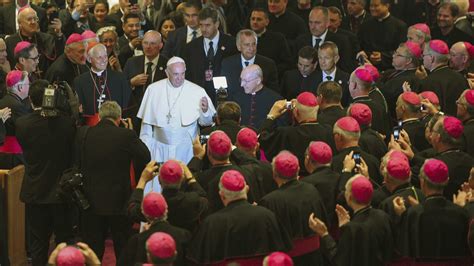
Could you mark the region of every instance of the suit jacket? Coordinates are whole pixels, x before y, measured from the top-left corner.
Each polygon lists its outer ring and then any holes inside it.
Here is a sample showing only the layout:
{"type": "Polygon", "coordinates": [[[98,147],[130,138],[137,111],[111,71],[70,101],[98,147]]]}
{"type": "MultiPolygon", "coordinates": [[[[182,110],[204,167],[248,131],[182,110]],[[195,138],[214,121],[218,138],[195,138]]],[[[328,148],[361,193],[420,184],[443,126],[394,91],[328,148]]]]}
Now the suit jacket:
{"type": "MultiPolygon", "coordinates": [[[[147,147],[138,137],[133,130],[118,127],[111,121],[106,119],[99,122],[96,126],[89,128],[85,140],[82,158],[81,170],[84,176],[84,192],[91,205],[91,211],[99,215],[117,215],[126,214],[126,206],[131,193],[130,176],[130,165],[133,161],[134,168],[136,172],[141,173],[145,166],[150,160],[150,154],[147,147]]],[[[81,147],[81,139],[78,138],[76,143],[81,147]]],[[[83,136],[80,132],[76,136],[83,136]]]]}
{"type": "MultiPolygon", "coordinates": [[[[347,38],[341,36],[328,30],[324,41],[329,41],[333,42],[337,45],[339,52],[340,59],[337,64],[338,67],[348,73],[352,72],[355,68],[356,64],[356,60],[352,55],[352,45],[347,38]]],[[[303,46],[309,46],[313,47],[313,35],[310,33],[301,35],[297,38],[296,43],[296,47],[297,47],[296,51],[299,51],[303,46]]]]}
{"type": "MultiPolygon", "coordinates": [[[[12,35],[17,32],[16,27],[16,22],[17,18],[16,13],[16,5],[14,1],[12,4],[0,8],[0,34],[5,35],[12,35]]],[[[32,3],[30,3],[31,8],[35,10],[39,19],[39,24],[41,32],[47,32],[48,28],[48,22],[46,16],[46,10],[32,3]]]]}
{"type": "MultiPolygon", "coordinates": [[[[118,58],[121,66],[124,66],[129,58],[132,58],[134,55],[134,50],[131,49],[129,43],[129,39],[125,37],[125,34],[118,39],[119,47],[119,53],[118,58]]],[[[135,49],[142,50],[144,50],[143,49],[140,43],[135,49]]]]}
{"type": "Polygon", "coordinates": [[[285,72],[281,81],[281,94],[283,98],[290,99],[294,99],[301,93],[307,91],[311,92],[316,94],[317,85],[321,82],[317,80],[317,75],[315,71],[311,72],[307,77],[303,77],[298,69],[292,69],[285,72]]]}
{"type": "MultiPolygon", "coordinates": [[[[334,81],[341,85],[342,89],[342,93],[341,104],[345,107],[346,107],[352,102],[352,98],[349,91],[349,86],[348,88],[350,74],[338,68],[336,68],[335,78],[334,81]]],[[[316,70],[315,76],[316,84],[316,89],[319,84],[323,82],[323,74],[321,70],[316,70]]]]}
{"type": "Polygon", "coordinates": [[[187,34],[187,26],[183,26],[169,33],[165,44],[161,52],[161,54],[169,58],[173,57],[174,56],[181,56],[184,48],[186,46],[187,34]]]}
{"type": "Polygon", "coordinates": [[[284,35],[280,33],[267,30],[262,35],[258,37],[257,50],[257,54],[265,56],[273,60],[277,66],[278,73],[283,74],[287,70],[294,68],[295,66],[293,63],[291,50],[286,39],[284,35]]]}
{"type": "MultiPolygon", "coordinates": [[[[240,82],[240,75],[243,69],[242,64],[241,53],[224,58],[222,62],[222,66],[221,75],[227,77],[228,86],[228,90],[229,94],[234,94],[237,92],[242,90],[240,82]]],[[[263,84],[267,87],[279,93],[280,93],[280,88],[278,82],[278,72],[274,61],[267,57],[256,54],[254,63],[260,66],[262,70],[263,74],[263,84]]]]}
{"type": "MultiPolygon", "coordinates": [[[[215,105],[215,92],[212,81],[206,81],[205,75],[205,71],[209,69],[209,63],[206,56],[206,52],[204,49],[204,37],[202,36],[192,41],[185,46],[183,55],[184,59],[187,63],[186,70],[186,78],[190,81],[204,88],[215,105]]],[[[224,34],[221,31],[215,54],[212,69],[213,77],[220,76],[221,74],[221,64],[223,59],[237,53],[237,50],[235,40],[232,36],[224,34]]]]}

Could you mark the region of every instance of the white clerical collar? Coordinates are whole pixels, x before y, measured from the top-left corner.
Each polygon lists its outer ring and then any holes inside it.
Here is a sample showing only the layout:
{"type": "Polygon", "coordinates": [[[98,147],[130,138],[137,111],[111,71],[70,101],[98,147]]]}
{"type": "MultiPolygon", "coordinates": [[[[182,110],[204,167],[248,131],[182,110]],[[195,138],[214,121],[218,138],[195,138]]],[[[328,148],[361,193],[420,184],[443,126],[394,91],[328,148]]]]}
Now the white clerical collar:
{"type": "Polygon", "coordinates": [[[246,66],[245,62],[248,62],[248,67],[249,66],[253,64],[254,64],[256,56],[255,56],[248,60],[244,58],[242,54],[241,55],[241,63],[243,68],[245,68],[247,65],[246,66]]]}
{"type": "Polygon", "coordinates": [[[150,61],[145,55],[145,65],[146,67],[147,63],[151,62],[154,64],[152,65],[153,67],[157,66],[159,58],[159,55],[157,56],[152,60],[150,61]]]}
{"type": "Polygon", "coordinates": [[[386,19],[390,16],[390,11],[387,15],[382,18],[378,19],[376,19],[380,22],[384,21],[386,19]]]}
{"type": "Polygon", "coordinates": [[[353,16],[356,18],[358,18],[365,15],[365,11],[366,12],[364,8],[361,13],[357,15],[353,16]]]}
{"type": "Polygon", "coordinates": [[[323,76],[322,80],[323,82],[328,80],[327,77],[329,76],[332,78],[329,80],[334,81],[335,81],[335,75],[337,68],[335,67],[333,71],[331,73],[327,74],[325,73],[327,72],[323,71],[322,70],[323,76]]]}
{"type": "Polygon", "coordinates": [[[266,31],[266,29],[265,27],[261,33],[257,33],[257,37],[261,37],[266,31]]]}
{"type": "Polygon", "coordinates": [[[99,72],[95,71],[92,67],[90,68],[92,72],[96,74],[96,75],[100,77],[104,71],[105,70],[97,71],[99,72]]]}
{"type": "Polygon", "coordinates": [[[326,31],[322,34],[319,36],[314,36],[313,34],[313,48],[316,42],[316,38],[317,40],[318,38],[322,40],[319,43],[320,46],[325,40],[326,34],[327,36],[328,29],[326,29],[326,31]]]}
{"type": "Polygon", "coordinates": [[[213,38],[213,39],[204,38],[204,42],[206,51],[206,53],[209,48],[209,42],[212,41],[213,43],[214,53],[218,52],[217,51],[217,48],[220,34],[218,30],[217,33],[213,38]]]}

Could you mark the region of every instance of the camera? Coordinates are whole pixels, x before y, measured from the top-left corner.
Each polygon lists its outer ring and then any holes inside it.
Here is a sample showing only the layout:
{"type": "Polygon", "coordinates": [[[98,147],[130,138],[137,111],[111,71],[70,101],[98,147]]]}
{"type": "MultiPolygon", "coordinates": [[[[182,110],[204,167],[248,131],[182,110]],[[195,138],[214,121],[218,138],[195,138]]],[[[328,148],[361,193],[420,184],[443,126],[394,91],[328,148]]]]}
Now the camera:
{"type": "Polygon", "coordinates": [[[360,166],[361,164],[361,156],[359,152],[354,152],[353,154],[353,158],[355,162],[356,166],[360,166]]]}
{"type": "Polygon", "coordinates": [[[365,64],[365,60],[364,56],[360,55],[357,59],[358,60],[358,64],[361,66],[363,66],[365,64]]]}
{"type": "Polygon", "coordinates": [[[286,109],[288,110],[292,110],[293,108],[292,102],[291,101],[287,101],[286,104],[286,109]]]}
{"type": "Polygon", "coordinates": [[[210,136],[211,135],[200,135],[200,141],[201,145],[202,145],[206,144],[210,136]]]}
{"type": "Polygon", "coordinates": [[[83,178],[82,174],[78,171],[74,169],[67,169],[63,174],[59,183],[59,193],[64,197],[71,200],[77,204],[82,210],[86,210],[90,208],[90,204],[83,192],[83,178]]]}
{"type": "Polygon", "coordinates": [[[41,109],[41,115],[45,117],[56,117],[63,114],[68,115],[73,115],[78,118],[78,102],[73,91],[67,82],[63,81],[59,81],[61,82],[56,82],[48,86],[44,91],[41,109]]]}
{"type": "Polygon", "coordinates": [[[426,106],[423,104],[421,104],[420,108],[420,112],[421,110],[422,112],[426,110],[426,106]]]}
{"type": "Polygon", "coordinates": [[[400,129],[399,127],[395,127],[393,131],[394,138],[395,140],[399,140],[400,134],[400,129]]]}

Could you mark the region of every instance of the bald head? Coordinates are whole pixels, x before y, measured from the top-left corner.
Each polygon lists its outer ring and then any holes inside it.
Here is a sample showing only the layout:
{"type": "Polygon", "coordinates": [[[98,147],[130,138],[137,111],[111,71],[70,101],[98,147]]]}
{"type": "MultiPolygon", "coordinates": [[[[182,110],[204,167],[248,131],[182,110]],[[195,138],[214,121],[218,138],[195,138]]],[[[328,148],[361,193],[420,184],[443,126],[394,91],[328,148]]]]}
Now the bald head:
{"type": "Polygon", "coordinates": [[[150,30],[145,33],[142,43],[144,53],[148,60],[152,60],[158,56],[163,45],[162,41],[162,37],[160,33],[159,32],[154,30],[150,30]]]}
{"type": "Polygon", "coordinates": [[[454,44],[453,44],[450,50],[450,57],[449,66],[453,69],[457,71],[462,71],[468,67],[470,63],[470,60],[469,53],[466,46],[464,42],[458,42],[454,44]]]}
{"type": "Polygon", "coordinates": [[[18,21],[19,28],[22,34],[23,35],[27,37],[32,37],[35,33],[39,31],[39,20],[37,16],[37,14],[35,10],[29,7],[23,9],[22,10],[18,15],[17,21],[18,21]]]}
{"type": "Polygon", "coordinates": [[[261,69],[258,65],[254,64],[243,69],[240,76],[241,81],[241,85],[244,89],[245,93],[249,94],[254,93],[258,91],[263,88],[262,80],[263,78],[263,73],[261,69]]]}

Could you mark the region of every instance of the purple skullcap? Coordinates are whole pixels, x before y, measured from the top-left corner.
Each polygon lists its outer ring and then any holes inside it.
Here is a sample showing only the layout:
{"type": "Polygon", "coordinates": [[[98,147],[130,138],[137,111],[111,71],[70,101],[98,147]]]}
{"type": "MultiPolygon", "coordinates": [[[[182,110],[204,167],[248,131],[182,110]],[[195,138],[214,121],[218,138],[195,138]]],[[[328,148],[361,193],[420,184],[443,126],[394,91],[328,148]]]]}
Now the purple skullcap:
{"type": "Polygon", "coordinates": [[[301,92],[297,97],[297,99],[298,103],[302,104],[302,105],[310,107],[314,107],[318,105],[317,99],[315,95],[313,93],[309,92],[301,92]]]}
{"type": "Polygon", "coordinates": [[[172,236],[166,233],[162,232],[156,232],[151,235],[146,242],[146,246],[148,251],[152,256],[157,258],[164,259],[172,258],[176,253],[176,245],[175,241],[172,236]]]}
{"type": "Polygon", "coordinates": [[[249,128],[243,128],[238,132],[237,137],[237,141],[240,145],[244,147],[244,148],[251,149],[255,148],[258,142],[258,138],[256,132],[253,130],[249,128]]]}
{"type": "Polygon", "coordinates": [[[331,162],[332,158],[332,151],[329,145],[324,142],[320,141],[315,141],[310,143],[309,150],[309,154],[312,160],[318,163],[323,164],[327,164],[331,162]]]}
{"type": "Polygon", "coordinates": [[[404,181],[408,179],[410,176],[410,166],[408,161],[404,159],[399,157],[394,157],[396,158],[391,158],[387,163],[387,171],[390,176],[396,179],[404,181]]]}
{"type": "Polygon", "coordinates": [[[356,119],[355,119],[351,117],[343,117],[338,120],[337,119],[336,126],[338,127],[342,130],[355,133],[360,132],[360,128],[359,124],[356,119]]]}
{"type": "Polygon", "coordinates": [[[460,138],[462,136],[464,129],[464,127],[462,123],[458,118],[450,116],[446,116],[443,121],[443,125],[444,129],[448,135],[456,139],[460,138]]]}
{"type": "Polygon", "coordinates": [[[428,25],[424,23],[418,23],[411,26],[413,27],[413,28],[418,30],[422,32],[427,35],[431,36],[431,34],[430,29],[428,25]]]}
{"type": "Polygon", "coordinates": [[[370,108],[365,104],[359,103],[355,103],[350,106],[350,116],[356,120],[359,124],[360,125],[368,125],[371,123],[372,119],[372,112],[370,108]]]}
{"type": "Polygon", "coordinates": [[[291,257],[285,253],[281,252],[273,252],[268,256],[267,263],[268,266],[292,266],[294,265],[291,257]]]}
{"type": "Polygon", "coordinates": [[[372,83],[374,81],[372,76],[370,72],[366,69],[362,67],[363,68],[359,68],[354,71],[355,76],[360,80],[368,83],[372,83]]]}
{"type": "Polygon", "coordinates": [[[405,103],[413,105],[420,105],[421,103],[421,102],[420,98],[418,94],[414,92],[403,92],[401,95],[402,98],[405,103]]]}
{"type": "Polygon", "coordinates": [[[417,58],[421,58],[422,56],[423,51],[422,50],[418,43],[416,43],[411,41],[407,41],[405,44],[408,50],[413,56],[417,58]]]}
{"type": "Polygon", "coordinates": [[[20,52],[27,48],[29,48],[32,44],[30,42],[26,41],[22,41],[18,43],[17,44],[14,49],[14,55],[16,55],[20,52]]]}
{"type": "Polygon", "coordinates": [[[440,40],[431,40],[429,43],[429,47],[435,52],[439,54],[446,55],[450,54],[449,53],[449,48],[448,46],[444,41],[440,40]]]}
{"type": "Polygon", "coordinates": [[[299,162],[297,157],[290,152],[286,151],[283,151],[278,154],[274,159],[274,165],[277,172],[284,177],[289,177],[287,178],[293,177],[298,174],[299,162]]]}
{"type": "Polygon", "coordinates": [[[435,105],[439,105],[439,99],[437,95],[434,92],[430,91],[424,91],[419,94],[423,99],[428,99],[429,102],[435,105]]]}
{"type": "Polygon", "coordinates": [[[222,175],[220,181],[222,185],[226,190],[236,192],[242,191],[245,187],[246,184],[243,176],[239,171],[235,170],[226,170],[222,175]]]}
{"type": "Polygon", "coordinates": [[[59,266],[84,266],[85,264],[85,260],[84,256],[80,250],[79,249],[72,246],[67,246],[59,251],[59,252],[56,259],[56,265],[59,266]]]}
{"type": "Polygon", "coordinates": [[[12,87],[22,80],[23,74],[23,72],[18,70],[13,70],[9,72],[6,77],[6,83],[7,87],[12,87]]]}
{"type": "Polygon", "coordinates": [[[425,163],[422,169],[426,176],[431,182],[439,184],[445,183],[447,182],[449,178],[449,174],[448,167],[443,161],[435,159],[428,159],[425,163]]]}
{"type": "Polygon", "coordinates": [[[167,203],[163,196],[159,193],[153,192],[148,192],[143,199],[142,206],[142,210],[144,215],[152,218],[157,218],[162,217],[165,213],[168,207],[167,203]]]}
{"type": "Polygon", "coordinates": [[[232,147],[232,143],[230,139],[225,132],[224,132],[220,130],[215,130],[209,137],[207,145],[209,150],[213,154],[219,155],[222,156],[227,154],[231,151],[232,147]]]}
{"type": "Polygon", "coordinates": [[[371,183],[367,177],[363,176],[358,176],[352,181],[351,188],[351,193],[354,199],[358,202],[362,204],[367,204],[371,201],[373,192],[373,187],[371,183]]]}
{"type": "Polygon", "coordinates": [[[167,160],[161,167],[159,171],[160,178],[165,181],[172,184],[177,183],[180,181],[183,175],[183,170],[181,166],[178,161],[172,160],[167,160]]]}

